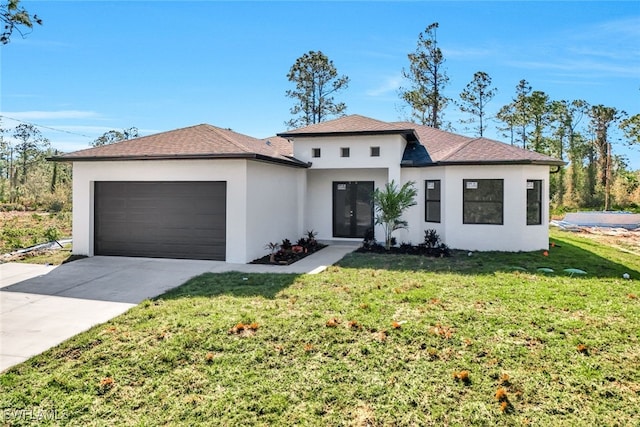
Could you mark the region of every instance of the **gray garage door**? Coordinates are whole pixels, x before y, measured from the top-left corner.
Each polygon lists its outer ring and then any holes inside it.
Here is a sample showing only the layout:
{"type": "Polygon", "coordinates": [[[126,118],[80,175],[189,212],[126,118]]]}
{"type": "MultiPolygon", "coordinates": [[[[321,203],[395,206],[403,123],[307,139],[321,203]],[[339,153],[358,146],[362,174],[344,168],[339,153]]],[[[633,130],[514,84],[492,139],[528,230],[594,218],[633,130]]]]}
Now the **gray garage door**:
{"type": "Polygon", "coordinates": [[[94,187],[95,215],[94,251],[96,255],[132,256],[192,259],[225,260],[226,238],[226,182],[96,182],[94,187]]]}

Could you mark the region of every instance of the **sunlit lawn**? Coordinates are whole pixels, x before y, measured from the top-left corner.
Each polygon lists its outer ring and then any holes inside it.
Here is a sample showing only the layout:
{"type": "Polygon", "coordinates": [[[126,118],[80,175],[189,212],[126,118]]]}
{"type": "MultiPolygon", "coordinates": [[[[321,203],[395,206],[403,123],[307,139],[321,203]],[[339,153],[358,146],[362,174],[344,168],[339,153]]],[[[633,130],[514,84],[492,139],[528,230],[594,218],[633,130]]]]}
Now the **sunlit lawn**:
{"type": "Polygon", "coordinates": [[[548,257],[541,253],[456,253],[453,258],[433,259],[410,256],[351,254],[338,265],[319,275],[239,274],[206,274],[155,300],[148,301],[108,323],[97,327],[0,375],[0,407],[4,409],[40,408],[64,415],[53,424],[90,425],[454,425],[636,425],[640,423],[640,267],[639,257],[569,234],[554,232],[548,257]],[[587,276],[562,271],[568,268],[585,270],[587,276]],[[554,273],[537,272],[538,267],[552,268],[554,273]]]}

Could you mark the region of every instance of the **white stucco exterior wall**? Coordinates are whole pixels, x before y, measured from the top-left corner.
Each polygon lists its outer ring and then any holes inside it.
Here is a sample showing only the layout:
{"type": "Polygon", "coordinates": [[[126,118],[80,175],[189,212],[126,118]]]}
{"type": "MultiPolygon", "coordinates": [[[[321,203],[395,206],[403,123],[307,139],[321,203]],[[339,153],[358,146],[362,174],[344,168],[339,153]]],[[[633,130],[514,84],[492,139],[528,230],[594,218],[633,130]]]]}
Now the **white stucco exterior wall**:
{"type": "Polygon", "coordinates": [[[439,234],[442,241],[446,241],[445,212],[445,207],[441,203],[441,223],[425,222],[425,180],[441,180],[441,195],[445,194],[445,167],[429,167],[427,168],[403,168],[401,183],[402,185],[409,181],[413,181],[417,190],[416,205],[408,209],[401,218],[410,223],[407,229],[399,230],[394,233],[398,243],[407,242],[407,243],[418,244],[424,242],[424,231],[430,229],[435,229],[439,234]]]}
{"type": "Polygon", "coordinates": [[[268,253],[264,246],[270,242],[280,243],[285,238],[289,238],[294,245],[299,238],[304,237],[304,194],[302,190],[306,185],[306,170],[301,168],[288,167],[260,162],[247,162],[247,230],[244,243],[247,249],[247,263],[268,253]]]}
{"type": "MultiPolygon", "coordinates": [[[[268,212],[271,219],[275,218],[282,211],[292,209],[291,218],[298,217],[295,205],[303,205],[296,200],[300,193],[296,182],[303,170],[295,168],[268,165],[242,159],[215,159],[211,160],[165,160],[141,161],[73,162],[73,253],[94,256],[94,200],[93,190],[95,181],[226,181],[227,187],[226,262],[245,263],[255,259],[269,239],[265,231],[260,231],[263,215],[268,212]],[[278,185],[271,184],[284,182],[291,182],[286,191],[281,191],[278,185]],[[279,201],[281,208],[272,206],[273,201],[279,201]],[[257,186],[250,191],[247,182],[257,186]],[[294,191],[287,191],[290,186],[294,191]],[[254,237],[249,233],[257,233],[254,237]]],[[[285,237],[281,233],[297,232],[301,228],[297,225],[275,227],[280,240],[285,237]]]]}
{"type": "Polygon", "coordinates": [[[402,175],[400,165],[406,141],[401,135],[370,135],[368,136],[334,137],[296,137],[294,141],[294,157],[305,162],[312,163],[311,169],[376,169],[383,168],[387,170],[389,180],[394,179],[397,183],[402,175]],[[371,147],[380,147],[380,157],[371,157],[371,147]],[[321,148],[321,157],[317,158],[312,157],[312,148],[321,148]],[[350,157],[341,157],[341,151],[342,147],[350,149],[350,157]]]}
{"type": "Polygon", "coordinates": [[[439,233],[442,240],[450,247],[456,249],[487,251],[493,250],[504,251],[529,251],[548,248],[549,188],[549,167],[534,165],[477,165],[475,166],[452,166],[416,169],[412,168],[403,169],[403,182],[410,180],[416,181],[418,190],[417,205],[409,210],[405,217],[410,223],[409,230],[398,232],[398,241],[409,241],[416,243],[422,242],[425,229],[435,229],[439,233]],[[504,194],[503,207],[504,221],[503,225],[463,224],[463,179],[504,179],[504,194]],[[425,199],[425,179],[441,179],[441,223],[428,223],[424,221],[425,199]],[[541,180],[543,185],[542,206],[542,225],[526,225],[527,180],[541,180]]]}
{"type": "MultiPolygon", "coordinates": [[[[305,230],[314,230],[318,232],[317,238],[323,240],[355,240],[353,239],[333,238],[333,191],[332,182],[337,181],[374,181],[374,189],[383,186],[391,180],[400,181],[402,172],[400,165],[406,141],[402,135],[381,135],[326,137],[294,137],[294,158],[313,164],[307,171],[306,196],[304,226],[305,230]],[[376,157],[371,156],[371,147],[379,147],[380,155],[376,157]],[[320,148],[322,156],[314,158],[311,151],[315,148],[320,148]],[[341,148],[349,148],[349,157],[341,157],[341,148]]],[[[383,236],[382,227],[376,226],[376,236],[383,236]]]]}
{"type": "Polygon", "coordinates": [[[507,166],[483,166],[463,167],[459,166],[449,167],[446,174],[447,186],[447,220],[446,229],[447,243],[450,247],[471,250],[529,251],[548,248],[549,188],[549,166],[509,165],[507,166]],[[462,224],[463,179],[504,179],[504,225],[488,225],[462,224]],[[542,204],[542,225],[527,225],[526,220],[527,180],[542,180],[543,185],[542,204]]]}

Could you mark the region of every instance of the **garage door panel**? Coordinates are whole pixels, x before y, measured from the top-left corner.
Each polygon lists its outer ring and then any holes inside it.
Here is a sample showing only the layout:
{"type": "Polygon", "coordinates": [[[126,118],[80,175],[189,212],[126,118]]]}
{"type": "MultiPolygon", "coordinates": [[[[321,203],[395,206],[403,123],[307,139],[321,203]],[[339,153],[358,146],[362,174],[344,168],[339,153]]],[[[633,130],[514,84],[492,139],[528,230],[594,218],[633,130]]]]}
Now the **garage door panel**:
{"type": "Polygon", "coordinates": [[[112,255],[224,260],[226,251],[226,182],[95,182],[95,254],[100,255],[112,255]]]}

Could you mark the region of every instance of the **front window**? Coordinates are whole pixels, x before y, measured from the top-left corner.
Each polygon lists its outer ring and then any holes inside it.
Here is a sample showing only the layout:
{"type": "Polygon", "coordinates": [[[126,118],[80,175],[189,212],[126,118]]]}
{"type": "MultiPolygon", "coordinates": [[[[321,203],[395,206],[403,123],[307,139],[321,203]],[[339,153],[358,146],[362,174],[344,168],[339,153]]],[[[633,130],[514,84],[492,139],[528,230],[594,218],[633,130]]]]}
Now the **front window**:
{"type": "Polygon", "coordinates": [[[527,180],[527,225],[542,225],[542,180],[527,180]]]}
{"type": "Polygon", "coordinates": [[[500,179],[465,179],[463,182],[463,224],[494,224],[503,225],[503,220],[504,180],[500,179]]]}
{"type": "Polygon", "coordinates": [[[440,180],[427,180],[425,183],[425,221],[439,223],[441,222],[441,184],[440,180]]]}
{"type": "Polygon", "coordinates": [[[350,157],[350,149],[348,147],[345,147],[341,148],[341,157],[350,157]]]}
{"type": "Polygon", "coordinates": [[[312,157],[315,158],[320,158],[321,156],[321,149],[319,148],[312,148],[312,157]]]}

